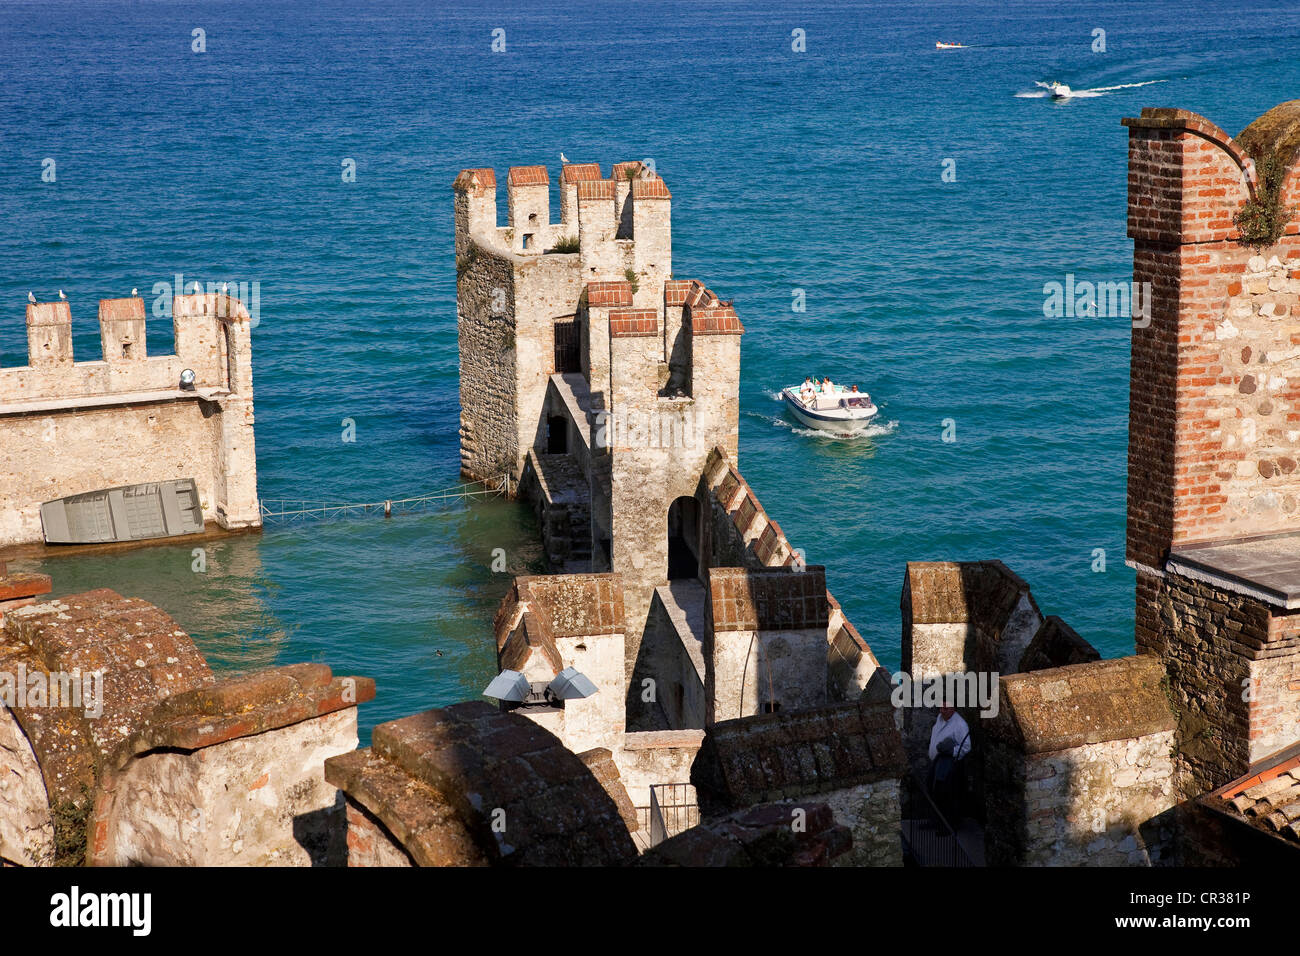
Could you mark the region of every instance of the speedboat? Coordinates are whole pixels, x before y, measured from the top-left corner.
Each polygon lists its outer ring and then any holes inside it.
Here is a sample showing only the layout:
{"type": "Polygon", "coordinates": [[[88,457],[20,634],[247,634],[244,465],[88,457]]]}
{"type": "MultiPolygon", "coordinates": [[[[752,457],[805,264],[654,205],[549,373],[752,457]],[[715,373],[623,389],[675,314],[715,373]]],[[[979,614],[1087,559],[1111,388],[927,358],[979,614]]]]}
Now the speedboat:
{"type": "Polygon", "coordinates": [[[1045,84],[1052,98],[1057,99],[1069,99],[1073,94],[1071,89],[1068,85],[1053,81],[1045,84]]]}
{"type": "Polygon", "coordinates": [[[796,419],[810,428],[833,432],[853,432],[865,426],[869,420],[878,414],[878,409],[867,393],[854,391],[842,385],[832,385],[829,392],[823,390],[820,385],[808,393],[801,393],[801,386],[784,387],[782,396],[787,406],[796,419]]]}
{"type": "Polygon", "coordinates": [[[936,49],[949,49],[964,48],[963,44],[956,42],[936,42],[936,49]]]}

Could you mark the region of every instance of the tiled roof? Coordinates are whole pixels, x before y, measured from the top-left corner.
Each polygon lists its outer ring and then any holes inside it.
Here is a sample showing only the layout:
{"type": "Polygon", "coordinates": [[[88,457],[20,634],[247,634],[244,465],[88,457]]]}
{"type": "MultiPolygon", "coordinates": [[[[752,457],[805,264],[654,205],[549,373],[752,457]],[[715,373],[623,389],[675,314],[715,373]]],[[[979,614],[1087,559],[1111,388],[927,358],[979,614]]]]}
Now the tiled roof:
{"type": "Polygon", "coordinates": [[[826,629],[830,623],[824,568],[820,566],[807,566],[801,571],[778,568],[713,568],[708,571],[709,608],[713,631],[729,631],[826,629]]]}
{"type": "Polygon", "coordinates": [[[1300,745],[1294,745],[1262,767],[1258,765],[1248,774],[1201,798],[1204,804],[1249,825],[1300,845],[1300,745]]]}
{"type": "Polygon", "coordinates": [[[614,182],[610,180],[588,180],[577,182],[577,197],[579,201],[612,201],[616,199],[614,182]]]}
{"type": "Polygon", "coordinates": [[[510,186],[537,186],[549,184],[549,176],[546,166],[517,166],[510,168],[508,180],[510,186]]]}
{"type": "Polygon", "coordinates": [[[665,306],[670,307],[679,307],[684,304],[690,291],[697,280],[670,280],[665,283],[664,289],[665,293],[665,306]]]}
{"type": "Polygon", "coordinates": [[[691,311],[692,333],[697,335],[718,334],[739,334],[744,332],[743,326],[729,302],[710,307],[693,307],[691,311]]]}
{"type": "Polygon", "coordinates": [[[665,182],[659,178],[651,179],[637,179],[632,181],[632,195],[634,199],[670,199],[671,195],[665,182]]]}
{"type": "Polygon", "coordinates": [[[453,184],[453,189],[460,192],[473,191],[495,191],[497,183],[494,170],[490,168],[472,168],[462,170],[457,176],[453,184]]]}
{"type": "Polygon", "coordinates": [[[1091,661],[1100,660],[1101,654],[1059,617],[1053,615],[1046,618],[1022,655],[1019,666],[1020,671],[1029,672],[1091,661]]]}
{"type": "Polygon", "coordinates": [[[576,183],[581,181],[600,180],[602,176],[599,164],[595,163],[587,163],[583,164],[567,164],[562,167],[562,183],[576,183]]]}

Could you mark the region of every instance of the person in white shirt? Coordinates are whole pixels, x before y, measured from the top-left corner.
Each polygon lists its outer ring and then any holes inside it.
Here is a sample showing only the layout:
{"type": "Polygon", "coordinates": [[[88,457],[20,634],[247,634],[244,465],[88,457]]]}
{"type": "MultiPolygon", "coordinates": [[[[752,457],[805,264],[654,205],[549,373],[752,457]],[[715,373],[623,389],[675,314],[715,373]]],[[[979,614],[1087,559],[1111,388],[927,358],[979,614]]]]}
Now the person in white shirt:
{"type": "Polygon", "coordinates": [[[936,805],[951,825],[957,826],[963,816],[963,803],[966,786],[964,759],[971,750],[969,726],[953,706],[946,704],[940,708],[940,713],[932,730],[929,748],[930,765],[929,788],[936,805]]]}
{"type": "Polygon", "coordinates": [[[929,747],[929,759],[933,761],[938,757],[940,741],[952,740],[951,756],[958,761],[970,752],[969,728],[964,719],[950,706],[943,706],[932,730],[929,747]]]}

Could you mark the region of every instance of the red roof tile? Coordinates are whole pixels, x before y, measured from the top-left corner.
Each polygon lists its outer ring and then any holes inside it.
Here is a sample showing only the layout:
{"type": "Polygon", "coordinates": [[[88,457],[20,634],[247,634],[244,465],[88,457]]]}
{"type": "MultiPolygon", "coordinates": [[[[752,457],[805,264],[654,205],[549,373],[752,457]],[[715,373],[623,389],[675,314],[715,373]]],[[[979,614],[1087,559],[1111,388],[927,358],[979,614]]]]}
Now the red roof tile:
{"type": "Polygon", "coordinates": [[[615,197],[615,189],[613,180],[588,180],[578,182],[577,196],[580,201],[589,201],[604,200],[613,201],[615,197]]]}
{"type": "Polygon", "coordinates": [[[562,183],[575,183],[582,181],[600,180],[602,176],[599,164],[595,163],[588,163],[584,164],[567,164],[562,167],[562,183]]]}
{"type": "Polygon", "coordinates": [[[508,180],[510,186],[536,186],[549,184],[549,175],[545,166],[517,166],[510,168],[508,180]]]}
{"type": "Polygon", "coordinates": [[[490,168],[471,168],[460,171],[453,184],[453,189],[458,192],[479,191],[495,191],[497,185],[494,170],[490,168]]]}
{"type": "Polygon", "coordinates": [[[671,195],[665,182],[659,178],[651,179],[637,179],[632,182],[632,194],[635,199],[670,199],[671,195]]]}

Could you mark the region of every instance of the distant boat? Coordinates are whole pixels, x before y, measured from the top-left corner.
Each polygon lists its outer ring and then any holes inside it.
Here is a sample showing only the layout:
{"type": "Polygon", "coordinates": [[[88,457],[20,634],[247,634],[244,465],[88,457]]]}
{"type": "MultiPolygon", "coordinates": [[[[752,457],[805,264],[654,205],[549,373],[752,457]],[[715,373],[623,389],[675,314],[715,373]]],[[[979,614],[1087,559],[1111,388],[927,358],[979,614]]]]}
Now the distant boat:
{"type": "Polygon", "coordinates": [[[1054,81],[1046,83],[1045,85],[1053,99],[1067,99],[1073,96],[1073,92],[1068,85],[1054,81]]]}
{"type": "Polygon", "coordinates": [[[786,404],[795,418],[808,427],[820,430],[845,433],[859,430],[879,411],[867,393],[851,391],[844,386],[833,386],[830,393],[824,393],[819,385],[805,396],[800,386],[791,386],[783,389],[782,394],[786,404]]]}
{"type": "Polygon", "coordinates": [[[940,42],[935,43],[936,49],[950,49],[965,48],[964,44],[957,42],[940,42]]]}
{"type": "Polygon", "coordinates": [[[178,479],[106,489],[74,495],[44,503],[40,510],[45,539],[48,544],[81,544],[132,541],[197,533],[204,530],[203,514],[194,479],[178,479]]]}

